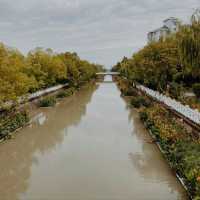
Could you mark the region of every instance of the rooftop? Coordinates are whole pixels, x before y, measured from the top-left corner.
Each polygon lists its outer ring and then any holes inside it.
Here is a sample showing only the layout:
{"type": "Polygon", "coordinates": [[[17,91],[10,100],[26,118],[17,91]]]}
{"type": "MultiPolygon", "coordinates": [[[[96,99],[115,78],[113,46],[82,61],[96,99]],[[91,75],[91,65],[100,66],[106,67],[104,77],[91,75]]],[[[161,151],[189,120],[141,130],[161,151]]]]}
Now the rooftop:
{"type": "Polygon", "coordinates": [[[162,30],[168,30],[170,29],[166,26],[161,26],[163,27],[153,30],[155,31],[151,31],[147,34],[150,34],[158,32],[162,30]]]}
{"type": "Polygon", "coordinates": [[[178,22],[179,20],[178,19],[174,17],[169,17],[171,18],[168,18],[163,21],[164,23],[170,20],[178,22]]]}

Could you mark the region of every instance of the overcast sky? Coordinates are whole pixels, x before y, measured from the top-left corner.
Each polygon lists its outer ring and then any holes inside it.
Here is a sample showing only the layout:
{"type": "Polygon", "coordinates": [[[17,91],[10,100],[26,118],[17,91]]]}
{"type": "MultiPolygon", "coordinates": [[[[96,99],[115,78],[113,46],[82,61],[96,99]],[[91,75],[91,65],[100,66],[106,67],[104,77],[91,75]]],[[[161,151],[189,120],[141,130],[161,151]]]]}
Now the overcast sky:
{"type": "Polygon", "coordinates": [[[177,17],[184,21],[186,21],[192,13],[194,9],[200,6],[200,0],[15,0],[0,0],[0,40],[9,46],[16,47],[24,53],[36,47],[40,47],[51,48],[58,52],[65,51],[74,51],[78,53],[81,58],[90,60],[90,61],[106,65],[106,67],[110,67],[118,61],[124,56],[131,56],[133,52],[145,45],[147,38],[147,32],[158,27],[162,26],[162,22],[165,18],[172,17],[177,17]]]}

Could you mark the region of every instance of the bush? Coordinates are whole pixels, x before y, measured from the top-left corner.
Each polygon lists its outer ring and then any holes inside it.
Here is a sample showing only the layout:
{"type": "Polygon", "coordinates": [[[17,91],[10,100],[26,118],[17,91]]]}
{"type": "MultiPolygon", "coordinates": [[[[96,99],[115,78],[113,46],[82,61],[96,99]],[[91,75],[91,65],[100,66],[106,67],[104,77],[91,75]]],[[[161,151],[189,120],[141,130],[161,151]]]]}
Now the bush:
{"type": "Polygon", "coordinates": [[[126,96],[137,96],[138,94],[136,90],[137,89],[132,88],[128,88],[128,89],[123,91],[125,97],[126,96]]]}
{"type": "Polygon", "coordinates": [[[147,99],[146,99],[143,97],[136,97],[131,100],[131,105],[135,107],[136,108],[140,108],[141,106],[150,107],[151,105],[151,101],[147,99]]]}
{"type": "Polygon", "coordinates": [[[186,179],[187,185],[193,197],[200,197],[200,184],[199,180],[200,176],[200,144],[187,140],[177,141],[171,148],[170,151],[170,156],[169,158],[172,165],[177,170],[180,175],[186,179]]]}
{"type": "Polygon", "coordinates": [[[170,95],[174,98],[178,99],[181,95],[182,88],[181,87],[178,83],[174,82],[173,81],[170,85],[170,90],[169,88],[170,95]]]}
{"type": "Polygon", "coordinates": [[[158,104],[154,104],[152,107],[143,109],[140,113],[140,119],[144,122],[147,129],[151,131],[151,132],[159,143],[162,149],[170,163],[170,164],[175,170],[184,180],[190,193],[194,199],[200,199],[200,143],[190,135],[188,133],[183,126],[176,121],[170,116],[169,112],[163,108],[158,104]]]}
{"type": "Polygon", "coordinates": [[[140,117],[140,119],[144,122],[146,122],[148,118],[148,116],[146,112],[144,111],[143,111],[139,113],[140,117]]]}
{"type": "Polygon", "coordinates": [[[66,92],[68,96],[73,95],[76,89],[73,87],[68,89],[67,88],[66,92]]]}
{"type": "Polygon", "coordinates": [[[59,98],[64,98],[68,96],[66,91],[62,91],[58,93],[56,97],[59,98]]]}
{"type": "Polygon", "coordinates": [[[182,83],[180,82],[184,80],[184,76],[183,72],[178,72],[173,75],[173,80],[177,83],[182,83]]]}
{"type": "Polygon", "coordinates": [[[158,138],[159,137],[159,133],[160,133],[159,129],[152,124],[151,125],[150,127],[149,127],[152,133],[153,134],[158,138]]]}
{"type": "Polygon", "coordinates": [[[73,95],[75,90],[74,88],[70,88],[64,91],[59,92],[56,97],[59,98],[63,98],[73,95]]]}
{"type": "Polygon", "coordinates": [[[2,138],[9,134],[10,133],[23,126],[29,122],[29,117],[27,112],[23,111],[24,112],[18,112],[9,116],[3,117],[0,119],[0,138],[2,138]]]}
{"type": "Polygon", "coordinates": [[[131,101],[131,105],[136,108],[140,108],[141,107],[141,103],[139,99],[137,98],[133,98],[131,101]]]}
{"type": "Polygon", "coordinates": [[[46,97],[39,101],[39,106],[42,107],[47,107],[54,106],[56,103],[56,98],[53,96],[49,97],[46,97]]]}
{"type": "Polygon", "coordinates": [[[143,104],[143,106],[148,107],[152,106],[152,101],[148,99],[144,99],[143,104]]]}
{"type": "Polygon", "coordinates": [[[197,83],[193,85],[193,90],[197,97],[199,98],[200,96],[200,83],[197,83]]]}

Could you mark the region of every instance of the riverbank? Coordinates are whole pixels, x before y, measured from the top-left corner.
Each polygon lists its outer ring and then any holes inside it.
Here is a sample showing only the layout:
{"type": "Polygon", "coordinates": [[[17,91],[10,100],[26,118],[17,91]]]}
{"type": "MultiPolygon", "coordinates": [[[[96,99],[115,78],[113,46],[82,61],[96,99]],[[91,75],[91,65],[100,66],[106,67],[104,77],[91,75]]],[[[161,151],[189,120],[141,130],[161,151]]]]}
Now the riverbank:
{"type": "Polygon", "coordinates": [[[118,79],[117,82],[122,94],[129,97],[130,106],[135,107],[140,114],[141,120],[152,137],[152,142],[158,145],[161,152],[164,156],[167,161],[181,183],[186,190],[191,199],[199,199],[200,195],[200,182],[199,159],[200,155],[199,151],[200,147],[198,135],[194,134],[191,128],[187,125],[181,119],[176,116],[162,105],[139,90],[135,88],[133,88],[131,83],[127,80],[122,79],[118,79]]]}
{"type": "Polygon", "coordinates": [[[6,111],[0,113],[0,142],[2,142],[8,139],[11,139],[14,133],[15,134],[16,133],[24,127],[29,125],[31,120],[31,113],[35,113],[32,110],[39,106],[49,107],[54,106],[57,102],[64,98],[66,98],[72,95],[76,92],[82,89],[85,85],[94,83],[95,81],[94,79],[90,81],[76,87],[71,87],[67,84],[59,85],[42,90],[32,94],[25,98],[25,97],[20,98],[20,100],[18,106],[11,107],[7,110],[4,110],[6,111]],[[53,104],[51,104],[51,99],[53,100],[53,104]],[[46,106],[44,106],[44,103],[46,103],[46,106]]]}
{"type": "Polygon", "coordinates": [[[138,113],[133,109],[129,108],[127,103],[124,99],[120,97],[120,92],[114,83],[108,82],[112,77],[105,77],[105,82],[94,84],[89,84],[70,97],[58,102],[56,106],[52,108],[41,108],[33,109],[34,114],[34,118],[30,126],[21,129],[13,139],[5,142],[0,145],[0,181],[1,183],[0,192],[2,199],[17,199],[21,200],[30,199],[64,199],[66,198],[79,200],[86,199],[124,199],[129,200],[133,199],[150,200],[160,199],[165,200],[186,200],[185,191],[171,171],[156,146],[150,143],[151,138],[140,121],[138,113]]]}

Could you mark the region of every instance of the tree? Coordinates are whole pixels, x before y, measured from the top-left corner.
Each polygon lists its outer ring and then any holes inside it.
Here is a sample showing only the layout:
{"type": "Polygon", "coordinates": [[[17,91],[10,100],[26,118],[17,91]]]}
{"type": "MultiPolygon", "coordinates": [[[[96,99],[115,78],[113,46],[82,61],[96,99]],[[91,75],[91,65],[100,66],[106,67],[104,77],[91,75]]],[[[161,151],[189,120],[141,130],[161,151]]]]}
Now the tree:
{"type": "Polygon", "coordinates": [[[23,72],[25,65],[24,58],[22,54],[21,54],[16,50],[7,48],[2,44],[0,44],[0,75],[1,73],[0,80],[0,104],[7,101],[13,101],[17,99],[17,97],[18,97],[27,93],[31,84],[32,84],[33,80],[32,80],[25,74],[23,72]]]}
{"type": "Polygon", "coordinates": [[[200,33],[200,11],[198,10],[192,15],[191,20],[191,24],[182,26],[177,36],[179,42],[178,43],[179,51],[181,59],[182,64],[184,67],[185,74],[191,74],[192,78],[194,78],[194,81],[200,81],[200,33]]]}

